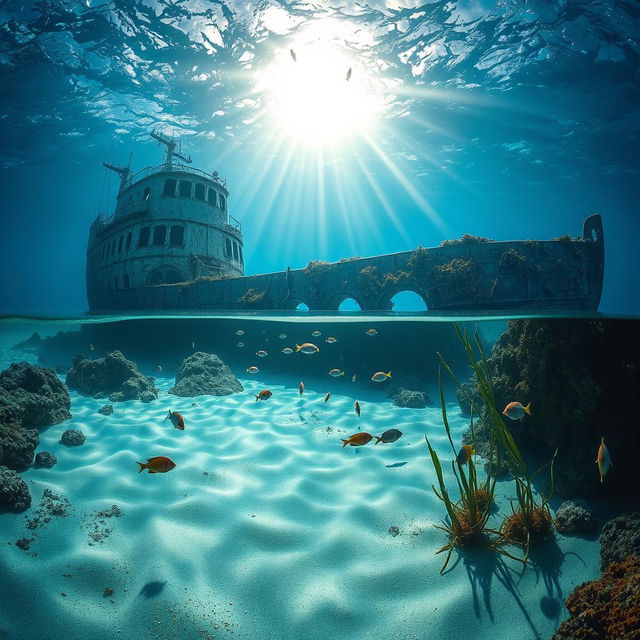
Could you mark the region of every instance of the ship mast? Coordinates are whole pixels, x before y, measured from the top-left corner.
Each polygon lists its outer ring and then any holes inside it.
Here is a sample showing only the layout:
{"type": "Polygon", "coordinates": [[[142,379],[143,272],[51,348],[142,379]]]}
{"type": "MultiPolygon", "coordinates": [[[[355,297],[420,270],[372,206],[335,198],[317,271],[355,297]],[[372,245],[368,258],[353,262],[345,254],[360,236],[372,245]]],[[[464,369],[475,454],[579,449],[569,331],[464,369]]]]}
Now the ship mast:
{"type": "Polygon", "coordinates": [[[119,192],[121,192],[127,185],[128,180],[131,174],[130,165],[131,157],[127,166],[120,166],[112,164],[113,163],[103,162],[103,166],[112,171],[116,173],[120,176],[120,183],[119,192]]]}
{"type": "Polygon", "coordinates": [[[190,157],[185,157],[181,152],[181,145],[173,138],[157,132],[155,130],[150,133],[151,137],[152,137],[162,144],[166,145],[166,153],[164,165],[165,170],[171,170],[173,163],[173,158],[175,157],[190,165],[192,161],[190,157]],[[176,147],[180,147],[178,151],[176,151],[176,147]]]}

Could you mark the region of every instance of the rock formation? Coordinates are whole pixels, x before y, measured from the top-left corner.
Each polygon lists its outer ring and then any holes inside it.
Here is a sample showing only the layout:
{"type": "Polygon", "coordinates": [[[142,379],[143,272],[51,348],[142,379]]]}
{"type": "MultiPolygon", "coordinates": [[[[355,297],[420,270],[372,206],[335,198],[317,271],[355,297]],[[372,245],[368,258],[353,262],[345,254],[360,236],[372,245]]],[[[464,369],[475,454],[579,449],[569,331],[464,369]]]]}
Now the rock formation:
{"type": "Polygon", "coordinates": [[[31,506],[31,497],[28,488],[26,484],[15,471],[9,469],[5,466],[0,466],[0,510],[7,510],[18,514],[31,506]]]}
{"type": "Polygon", "coordinates": [[[597,520],[595,514],[587,502],[583,500],[570,500],[564,502],[558,509],[555,514],[555,525],[559,532],[566,534],[581,533],[587,533],[592,531],[596,528],[597,520]]]}
{"type": "Polygon", "coordinates": [[[134,362],[127,360],[119,350],[108,353],[105,357],[93,360],[87,359],[80,355],[74,357],[72,361],[73,365],[66,377],[66,382],[69,388],[94,397],[108,397],[111,402],[139,399],[144,395],[145,401],[156,398],[158,393],[152,378],[142,375],[134,362]]]}
{"type": "Polygon", "coordinates": [[[201,395],[214,395],[221,396],[243,391],[243,387],[227,366],[217,355],[201,352],[197,352],[184,359],[177,373],[175,386],[168,392],[178,396],[189,397],[201,395]]]}
{"type": "Polygon", "coordinates": [[[6,466],[10,469],[17,471],[24,471],[31,465],[35,450],[39,443],[39,436],[38,431],[31,429],[25,429],[6,426],[0,426],[0,464],[6,466]]]}
{"type": "Polygon", "coordinates": [[[113,407],[114,406],[106,404],[108,405],[104,405],[98,410],[98,414],[99,413],[106,416],[114,414],[113,413],[113,407]]]}
{"type": "Polygon", "coordinates": [[[635,555],[640,557],[640,513],[634,513],[620,516],[608,521],[603,528],[601,533],[600,540],[601,570],[604,570],[611,562],[616,561],[620,562],[629,555],[635,555]]]}
{"type": "Polygon", "coordinates": [[[79,430],[67,430],[61,435],[60,443],[69,446],[79,446],[83,445],[86,439],[83,433],[79,430]]]}
{"type": "Polygon", "coordinates": [[[54,425],[71,417],[70,410],[70,400],[68,392],[65,386],[59,379],[53,369],[44,368],[24,362],[10,364],[9,368],[0,373],[0,424],[17,427],[38,427],[54,425]]]}
{"type": "Polygon", "coordinates": [[[51,468],[58,462],[55,456],[49,452],[45,451],[37,453],[35,457],[34,466],[41,468],[51,468]]]}
{"type": "Polygon", "coordinates": [[[417,408],[423,408],[430,402],[430,398],[426,390],[426,385],[420,380],[412,376],[408,376],[397,380],[393,379],[389,387],[387,395],[392,398],[395,405],[400,407],[417,408]]]}

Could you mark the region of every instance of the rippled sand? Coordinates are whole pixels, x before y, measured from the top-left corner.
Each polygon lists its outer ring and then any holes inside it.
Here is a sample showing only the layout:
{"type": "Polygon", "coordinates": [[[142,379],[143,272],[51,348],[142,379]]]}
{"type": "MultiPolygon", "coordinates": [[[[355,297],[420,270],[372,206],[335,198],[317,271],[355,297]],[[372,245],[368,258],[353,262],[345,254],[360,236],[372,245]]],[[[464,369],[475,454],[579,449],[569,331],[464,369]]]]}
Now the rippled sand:
{"type": "MultiPolygon", "coordinates": [[[[115,404],[112,417],[96,413],[104,402],[72,394],[72,420],[43,431],[39,450],[51,450],[59,460],[53,469],[32,469],[21,475],[29,483],[33,498],[31,518],[45,487],[65,496],[73,506],[70,514],[40,525],[28,552],[5,544],[0,555],[0,624],[12,639],[191,638],[305,639],[362,638],[513,638],[548,637],[565,616],[562,600],[575,585],[598,574],[598,546],[594,541],[560,537],[537,555],[536,564],[522,573],[518,564],[485,554],[462,555],[453,571],[440,577],[443,556],[434,554],[446,541],[444,533],[434,528],[445,513],[430,487],[435,480],[423,436],[427,434],[445,460],[451,459],[438,408],[400,409],[387,402],[361,400],[361,419],[353,411],[353,396],[334,393],[326,406],[323,389],[311,382],[301,398],[295,383],[286,386],[254,377],[241,381],[247,391],[227,397],[178,398],[165,395],[173,380],[160,378],[161,399],[148,405],[135,401],[115,404]],[[378,433],[394,426],[405,433],[395,444],[342,448],[340,438],[362,430],[378,433]],[[138,473],[134,461],[158,455],[170,456],[178,466],[167,474],[138,473]],[[78,427],[87,435],[86,445],[69,449],[57,443],[62,431],[78,427]],[[187,430],[178,432],[165,418],[168,408],[183,413],[187,430]],[[95,513],[116,503],[123,517],[99,518],[95,513]],[[254,395],[267,386],[274,392],[267,402],[255,402],[254,395]],[[102,596],[105,586],[115,589],[111,597],[102,596]],[[399,536],[390,535],[389,527],[398,526],[399,536]]],[[[0,542],[12,543],[30,533],[24,516],[0,515],[0,542]]],[[[451,404],[451,421],[456,443],[467,422],[451,404]]],[[[510,509],[502,494],[513,496],[510,482],[501,482],[498,516],[510,509]]]]}

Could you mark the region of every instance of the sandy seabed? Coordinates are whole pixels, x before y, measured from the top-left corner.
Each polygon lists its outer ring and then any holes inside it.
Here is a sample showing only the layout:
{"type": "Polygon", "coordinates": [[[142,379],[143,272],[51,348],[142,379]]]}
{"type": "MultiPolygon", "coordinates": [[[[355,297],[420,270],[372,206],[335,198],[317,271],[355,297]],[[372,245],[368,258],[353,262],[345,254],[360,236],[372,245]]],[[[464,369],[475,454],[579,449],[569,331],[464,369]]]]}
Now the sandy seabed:
{"type": "MultiPolygon", "coordinates": [[[[281,385],[256,376],[241,381],[246,391],[228,397],[179,398],[166,394],[174,380],[159,377],[160,398],[149,404],[134,401],[115,403],[113,416],[97,414],[104,401],[71,394],[73,419],[42,431],[39,449],[53,452],[59,462],[51,469],[31,469],[20,475],[30,485],[33,507],[22,515],[0,515],[0,637],[22,640],[68,640],[244,638],[254,640],[437,638],[549,638],[567,614],[562,602],[577,584],[598,577],[598,541],[558,535],[535,552],[528,568],[485,551],[452,556],[450,572],[439,576],[444,557],[434,553],[447,542],[444,533],[434,528],[445,512],[430,486],[437,481],[426,452],[425,433],[445,461],[452,457],[438,408],[400,409],[388,402],[360,400],[362,416],[356,417],[351,396],[334,393],[326,406],[323,391],[308,390],[300,397],[296,381],[281,385]],[[394,426],[405,434],[396,444],[342,448],[340,438],[362,430],[377,434],[394,426]],[[34,530],[28,529],[46,488],[69,503],[66,516],[40,517],[34,530]],[[160,455],[172,457],[177,467],[167,474],[138,473],[134,461],[160,455]],[[58,443],[64,429],[81,429],[87,437],[85,445],[70,449],[58,443]],[[185,415],[186,431],[175,430],[165,418],[169,408],[185,415]],[[254,395],[267,386],[274,392],[267,402],[255,402],[254,395]],[[99,515],[114,504],[122,511],[121,517],[99,515]],[[26,552],[13,544],[24,537],[34,539],[26,552]]],[[[510,509],[512,482],[498,482],[495,526],[510,509]]],[[[454,442],[458,442],[468,422],[453,403],[449,407],[454,442]]]]}

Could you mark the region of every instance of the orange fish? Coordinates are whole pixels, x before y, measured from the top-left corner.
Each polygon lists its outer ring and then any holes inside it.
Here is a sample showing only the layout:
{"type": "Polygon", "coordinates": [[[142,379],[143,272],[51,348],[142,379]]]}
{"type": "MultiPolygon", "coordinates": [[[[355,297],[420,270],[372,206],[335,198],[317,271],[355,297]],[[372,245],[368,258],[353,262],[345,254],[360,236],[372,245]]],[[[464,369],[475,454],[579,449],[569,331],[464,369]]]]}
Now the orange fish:
{"type": "Polygon", "coordinates": [[[184,430],[185,426],[183,417],[180,413],[169,410],[169,412],[166,419],[169,419],[175,428],[180,430],[184,430]]]}
{"type": "Polygon", "coordinates": [[[471,457],[476,452],[470,444],[463,445],[458,454],[456,460],[457,464],[467,464],[471,457]]]}
{"type": "Polygon", "coordinates": [[[600,445],[598,450],[596,462],[598,466],[602,484],[604,481],[604,477],[607,473],[610,466],[612,466],[608,450],[604,442],[604,437],[603,437],[600,445]]]}
{"type": "Polygon", "coordinates": [[[140,467],[139,473],[145,469],[149,469],[149,473],[165,473],[176,467],[175,463],[167,457],[161,456],[149,458],[146,463],[136,462],[140,467]]]}
{"type": "Polygon", "coordinates": [[[360,406],[357,400],[356,400],[354,404],[354,407],[356,412],[359,418],[361,411],[360,406]]]}
{"type": "Polygon", "coordinates": [[[271,391],[267,389],[263,389],[257,396],[256,394],[256,401],[261,400],[266,400],[272,396],[273,395],[271,391]]]}
{"type": "Polygon", "coordinates": [[[299,385],[299,392],[301,396],[304,392],[304,383],[301,381],[299,385]]]}
{"type": "Polygon", "coordinates": [[[524,407],[520,402],[510,402],[505,408],[502,413],[510,419],[515,420],[523,418],[525,414],[531,415],[530,407],[530,403],[524,407]]]}
{"type": "Polygon", "coordinates": [[[348,444],[352,446],[361,446],[366,444],[372,440],[373,436],[366,432],[361,432],[350,436],[350,439],[342,439],[343,447],[347,446],[348,444]]]}
{"type": "Polygon", "coordinates": [[[330,398],[331,394],[331,392],[328,392],[325,397],[324,402],[326,404],[330,398]]]}

